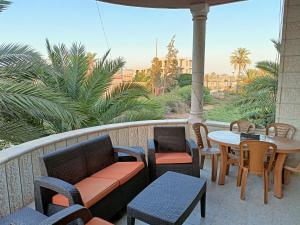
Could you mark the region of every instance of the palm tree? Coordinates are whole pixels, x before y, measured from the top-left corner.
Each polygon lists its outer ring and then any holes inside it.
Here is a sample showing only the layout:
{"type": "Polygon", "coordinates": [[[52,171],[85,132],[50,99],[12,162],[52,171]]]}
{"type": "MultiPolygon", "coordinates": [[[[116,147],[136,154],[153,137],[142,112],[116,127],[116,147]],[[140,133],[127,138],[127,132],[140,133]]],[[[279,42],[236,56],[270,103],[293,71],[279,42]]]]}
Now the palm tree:
{"type": "Polygon", "coordinates": [[[73,127],[78,127],[78,123],[76,117],[75,106],[69,103],[69,99],[62,97],[55,92],[38,81],[39,77],[38,73],[44,65],[40,55],[29,47],[16,44],[10,44],[6,45],[0,45],[0,133],[0,139],[2,144],[19,143],[40,137],[54,132],[49,127],[52,121],[63,121],[73,127]]]}
{"type": "MultiPolygon", "coordinates": [[[[156,117],[152,111],[155,105],[151,104],[147,98],[149,91],[144,87],[136,83],[123,83],[112,86],[113,75],[123,67],[125,63],[121,57],[113,60],[108,59],[109,51],[104,54],[104,56],[96,61],[93,69],[88,76],[85,76],[88,70],[89,58],[84,46],[79,44],[73,44],[69,49],[64,45],[51,45],[47,39],[46,43],[50,62],[50,68],[45,73],[42,79],[43,83],[48,87],[56,90],[56,92],[71,99],[78,106],[78,110],[83,114],[85,118],[81,123],[81,127],[93,126],[98,125],[123,121],[150,119],[155,119],[156,117]]],[[[58,124],[55,130],[59,131],[68,130],[68,127],[61,126],[58,124]]]]}
{"type": "MultiPolygon", "coordinates": [[[[72,104],[69,104],[69,100],[57,95],[54,91],[42,85],[38,81],[39,73],[44,65],[44,63],[39,54],[27,46],[23,46],[18,44],[9,44],[5,45],[0,45],[0,132],[0,149],[9,145],[23,142],[37,138],[52,132],[47,126],[53,121],[63,121],[76,128],[75,112],[72,109],[72,104]]],[[[0,0],[0,12],[6,9],[11,3],[10,1],[0,0]]]]}
{"type": "Polygon", "coordinates": [[[245,48],[238,48],[232,53],[230,57],[230,61],[234,68],[234,70],[238,70],[238,78],[241,74],[241,72],[245,70],[247,66],[251,64],[251,60],[249,59],[250,51],[245,48]]]}
{"type": "MultiPolygon", "coordinates": [[[[276,97],[278,85],[278,77],[279,65],[277,62],[267,61],[261,61],[256,64],[256,67],[263,72],[264,76],[257,76],[252,82],[247,85],[245,85],[241,100],[239,103],[244,114],[246,118],[250,119],[258,125],[266,125],[275,121],[275,111],[276,97]]],[[[273,40],[274,46],[278,51],[280,48],[280,43],[273,40]]]]}

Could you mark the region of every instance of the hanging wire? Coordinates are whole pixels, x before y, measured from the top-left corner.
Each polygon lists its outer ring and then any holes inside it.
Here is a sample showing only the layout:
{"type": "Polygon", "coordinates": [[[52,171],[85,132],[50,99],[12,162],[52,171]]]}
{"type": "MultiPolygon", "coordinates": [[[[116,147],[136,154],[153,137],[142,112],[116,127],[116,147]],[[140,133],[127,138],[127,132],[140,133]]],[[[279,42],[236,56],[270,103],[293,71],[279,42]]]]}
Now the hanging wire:
{"type": "Polygon", "coordinates": [[[106,44],[108,50],[110,50],[110,47],[106,33],[103,20],[101,14],[101,13],[98,2],[99,1],[95,0],[95,5],[96,3],[99,18],[100,22],[100,24],[104,37],[106,44]]]}

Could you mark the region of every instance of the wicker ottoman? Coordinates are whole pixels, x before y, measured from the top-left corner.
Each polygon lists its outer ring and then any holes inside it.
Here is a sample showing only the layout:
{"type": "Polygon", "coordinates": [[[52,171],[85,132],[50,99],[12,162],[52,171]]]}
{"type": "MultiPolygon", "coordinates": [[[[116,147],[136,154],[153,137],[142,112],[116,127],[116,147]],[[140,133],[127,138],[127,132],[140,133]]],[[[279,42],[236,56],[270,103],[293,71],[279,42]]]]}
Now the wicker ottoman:
{"type": "Polygon", "coordinates": [[[136,219],[140,220],[149,224],[156,225],[178,225],[183,223],[193,210],[200,200],[201,206],[201,216],[205,218],[206,190],[206,180],[204,179],[186,175],[173,172],[167,172],[152,183],[133,199],[127,206],[127,225],[134,225],[136,219]]]}

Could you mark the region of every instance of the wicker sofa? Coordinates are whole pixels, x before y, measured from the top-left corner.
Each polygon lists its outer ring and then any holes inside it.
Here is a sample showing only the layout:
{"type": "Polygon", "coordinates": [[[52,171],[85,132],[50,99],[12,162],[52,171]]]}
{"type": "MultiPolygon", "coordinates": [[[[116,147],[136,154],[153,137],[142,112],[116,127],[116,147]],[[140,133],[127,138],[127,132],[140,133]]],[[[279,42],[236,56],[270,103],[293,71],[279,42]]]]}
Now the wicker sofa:
{"type": "Polygon", "coordinates": [[[144,154],[138,149],[133,148],[112,146],[111,139],[107,134],[99,137],[76,144],[43,156],[40,159],[42,176],[34,181],[35,194],[35,199],[36,209],[46,215],[51,215],[56,212],[71,205],[77,204],[85,206],[91,211],[92,215],[106,219],[110,219],[129,203],[148,183],[149,179],[149,175],[144,154]],[[135,157],[137,161],[123,162],[118,162],[118,153],[126,154],[135,157]]]}
{"type": "Polygon", "coordinates": [[[172,171],[194,176],[200,177],[199,156],[199,152],[197,146],[193,140],[186,140],[185,135],[185,127],[154,127],[154,139],[148,139],[148,161],[150,172],[151,181],[155,179],[163,174],[168,171],[172,171]]]}

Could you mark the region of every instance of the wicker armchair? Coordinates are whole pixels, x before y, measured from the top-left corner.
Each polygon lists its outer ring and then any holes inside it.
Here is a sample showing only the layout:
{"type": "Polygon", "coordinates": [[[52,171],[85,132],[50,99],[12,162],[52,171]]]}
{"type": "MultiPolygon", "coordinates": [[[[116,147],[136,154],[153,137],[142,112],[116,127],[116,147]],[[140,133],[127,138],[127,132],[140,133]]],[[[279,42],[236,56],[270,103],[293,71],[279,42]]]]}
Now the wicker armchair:
{"type": "Polygon", "coordinates": [[[271,123],[273,124],[269,124],[266,128],[266,135],[282,137],[292,139],[294,138],[296,132],[296,128],[293,126],[289,124],[281,123],[271,123]]]}
{"type": "Polygon", "coordinates": [[[154,127],[154,139],[148,139],[148,162],[150,173],[151,180],[155,179],[163,174],[168,171],[172,171],[200,177],[199,158],[199,152],[197,147],[194,141],[185,139],[185,127],[154,127]]]}
{"type": "Polygon", "coordinates": [[[75,225],[84,225],[82,224],[91,225],[112,225],[112,224],[99,218],[93,217],[88,209],[82,206],[78,205],[74,205],[70,207],[56,213],[48,217],[39,212],[27,207],[18,210],[14,213],[0,219],[0,224],[3,225],[66,225],[71,223],[75,225]]]}
{"type": "Polygon", "coordinates": [[[217,177],[218,161],[218,156],[220,152],[219,148],[213,147],[212,147],[210,142],[207,136],[208,136],[208,129],[206,125],[202,123],[196,123],[192,125],[196,138],[196,139],[200,154],[200,169],[203,169],[204,164],[206,155],[211,157],[211,164],[212,170],[211,179],[214,183],[215,182],[217,177]],[[205,145],[202,137],[201,130],[205,130],[204,131],[206,143],[205,145]]]}

